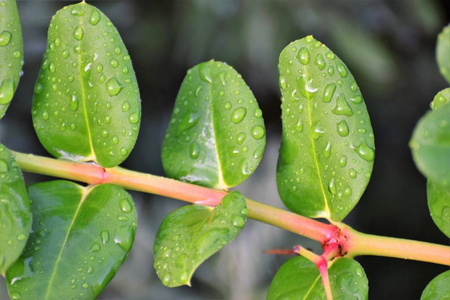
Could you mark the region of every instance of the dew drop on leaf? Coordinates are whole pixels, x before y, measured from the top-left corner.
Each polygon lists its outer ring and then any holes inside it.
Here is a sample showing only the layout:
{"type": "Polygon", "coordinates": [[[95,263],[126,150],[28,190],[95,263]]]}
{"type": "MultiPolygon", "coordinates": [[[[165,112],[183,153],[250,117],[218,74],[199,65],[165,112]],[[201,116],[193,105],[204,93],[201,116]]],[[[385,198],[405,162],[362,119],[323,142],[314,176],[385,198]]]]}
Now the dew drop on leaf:
{"type": "Polygon", "coordinates": [[[110,96],[115,96],[119,94],[122,88],[121,85],[116,78],[111,78],[105,83],[105,87],[107,92],[110,96]]]}
{"type": "Polygon", "coordinates": [[[76,40],[81,41],[83,39],[84,35],[84,31],[82,27],[81,26],[77,26],[73,31],[73,36],[76,40]]]}
{"type": "Polygon", "coordinates": [[[241,107],[236,109],[232,112],[231,118],[232,122],[236,124],[240,123],[244,118],[247,112],[245,108],[241,107]]]}
{"type": "Polygon", "coordinates": [[[12,36],[11,32],[7,31],[8,30],[3,30],[0,34],[0,47],[4,47],[8,45],[10,43],[12,36]]]}

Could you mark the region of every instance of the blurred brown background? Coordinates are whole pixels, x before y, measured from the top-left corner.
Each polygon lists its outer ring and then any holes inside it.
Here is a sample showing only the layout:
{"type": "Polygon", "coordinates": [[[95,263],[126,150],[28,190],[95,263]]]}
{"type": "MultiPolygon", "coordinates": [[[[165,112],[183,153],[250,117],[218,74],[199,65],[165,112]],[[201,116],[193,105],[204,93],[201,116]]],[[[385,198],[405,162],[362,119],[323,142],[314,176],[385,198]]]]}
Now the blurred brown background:
{"type": "MultiPolygon", "coordinates": [[[[283,208],[276,191],[275,172],[281,129],[277,63],[279,53],[290,42],[310,34],[328,46],[346,63],[358,82],[370,113],[376,141],[376,160],[371,182],[357,207],[344,221],[363,232],[449,244],[448,240],[434,225],[427,210],[425,180],[414,167],[408,143],[416,122],[424,114],[435,94],[447,86],[436,65],[434,56],[437,35],[450,20],[449,0],[341,0],[337,1],[251,0],[202,0],[128,1],[112,0],[107,1],[87,1],[102,10],[116,26],[129,50],[140,86],[143,114],[141,129],[136,147],[123,166],[128,168],[160,175],[164,174],[160,159],[160,149],[175,98],[187,69],[200,62],[214,59],[227,62],[240,72],[258,99],[266,124],[268,143],[263,162],[252,177],[238,189],[251,198],[283,208]]],[[[98,299],[264,299],[270,280],[286,257],[276,257],[262,253],[265,249],[291,248],[295,243],[320,251],[317,244],[267,225],[250,221],[239,237],[196,271],[191,287],[169,289],[161,285],[153,269],[152,245],[160,222],[166,214],[184,203],[148,194],[132,193],[138,209],[139,225],[134,247],[124,265],[98,299]]],[[[45,48],[47,28],[53,13],[73,1],[18,0],[24,37],[25,55],[24,73],[17,93],[5,117],[0,121],[0,142],[17,151],[48,155],[37,140],[31,121],[31,104],[34,85],[45,48]]],[[[442,266],[385,258],[361,257],[357,259],[363,266],[369,279],[369,299],[418,299],[429,280],[448,269],[442,266]]],[[[25,174],[28,184],[49,179],[38,175],[25,174]]],[[[3,279],[0,279],[0,299],[8,299],[3,279]]]]}

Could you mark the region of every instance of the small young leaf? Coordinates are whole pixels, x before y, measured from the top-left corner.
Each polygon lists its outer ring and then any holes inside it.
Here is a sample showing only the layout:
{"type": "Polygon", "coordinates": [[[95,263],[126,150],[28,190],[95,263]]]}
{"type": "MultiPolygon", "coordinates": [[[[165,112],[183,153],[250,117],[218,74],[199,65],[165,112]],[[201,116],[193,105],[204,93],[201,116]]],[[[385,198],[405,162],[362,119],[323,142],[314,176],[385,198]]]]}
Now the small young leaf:
{"type": "Polygon", "coordinates": [[[437,226],[446,236],[450,238],[450,188],[441,186],[428,181],[427,184],[427,191],[428,205],[432,219],[437,226]]]}
{"type": "MultiPolygon", "coordinates": [[[[326,295],[318,268],[312,262],[301,256],[297,256],[289,260],[283,264],[276,274],[269,288],[267,300],[284,299],[326,299],[326,295]]],[[[329,272],[330,282],[333,299],[368,299],[368,281],[364,271],[358,262],[352,259],[342,258],[338,258],[332,264],[328,271],[329,272]]]]}
{"type": "Polygon", "coordinates": [[[31,230],[32,217],[30,205],[22,174],[10,152],[0,143],[0,274],[4,275],[6,271],[20,255],[24,248],[31,230]]]}
{"type": "Polygon", "coordinates": [[[280,78],[279,83],[282,94],[282,118],[283,132],[277,170],[277,183],[280,196],[287,207],[293,211],[309,217],[322,217],[336,221],[342,220],[353,208],[359,200],[367,185],[372,171],[374,156],[374,138],[368,113],[359,89],[351,73],[342,61],[324,45],[315,40],[311,35],[287,46],[280,55],[279,66],[280,78]]]}
{"type": "Polygon", "coordinates": [[[162,150],[162,160],[165,171],[169,177],[175,178],[201,185],[223,189],[237,185],[247,179],[260,163],[265,147],[265,129],[261,111],[252,93],[240,75],[231,67],[221,62],[209,61],[198,65],[188,71],[178,94],[168,130],[165,137],[162,150]]]}
{"type": "Polygon", "coordinates": [[[8,270],[6,276],[9,293],[13,300],[15,295],[21,295],[21,299],[94,299],[104,288],[113,277],[125,259],[133,243],[136,227],[136,211],[131,197],[123,188],[110,184],[106,184],[84,188],[74,183],[66,181],[54,181],[32,185],[29,189],[33,212],[33,231],[25,249],[18,261],[8,270]]]}
{"type": "Polygon", "coordinates": [[[223,198],[221,203],[213,209],[203,206],[185,206],[173,212],[166,217],[160,227],[154,245],[154,266],[160,279],[164,285],[171,287],[186,285],[190,285],[190,281],[194,272],[199,265],[208,258],[221,249],[239,234],[245,224],[247,216],[247,211],[245,199],[238,191],[232,191],[223,198]]]}
{"type": "Polygon", "coordinates": [[[0,56],[3,63],[0,64],[0,119],[3,117],[12,99],[18,85],[21,74],[23,62],[23,42],[19,16],[15,0],[6,0],[0,2],[0,56]]]}
{"type": "Polygon", "coordinates": [[[33,103],[33,123],[39,139],[45,148],[55,157],[83,161],[94,161],[104,167],[115,167],[126,159],[134,146],[138,134],[140,122],[140,98],[136,79],[129,55],[116,29],[105,15],[95,8],[84,2],[66,7],[56,13],[51,22],[48,34],[48,45],[36,85],[33,103]]]}
{"type": "Polygon", "coordinates": [[[450,298],[450,269],[434,278],[427,286],[423,292],[421,296],[420,300],[431,300],[442,299],[442,300],[450,298]]]}
{"type": "Polygon", "coordinates": [[[444,104],[450,102],[450,87],[439,92],[434,98],[430,105],[432,109],[436,109],[441,107],[444,104]]]}
{"type": "Polygon", "coordinates": [[[449,84],[450,82],[450,25],[447,25],[443,30],[438,36],[436,51],[436,56],[439,68],[441,73],[446,79],[449,84]]]}
{"type": "Polygon", "coordinates": [[[429,112],[420,119],[414,131],[410,144],[415,162],[420,171],[430,180],[434,183],[441,185],[447,188],[450,186],[450,104],[446,103],[438,109],[429,112]]]}

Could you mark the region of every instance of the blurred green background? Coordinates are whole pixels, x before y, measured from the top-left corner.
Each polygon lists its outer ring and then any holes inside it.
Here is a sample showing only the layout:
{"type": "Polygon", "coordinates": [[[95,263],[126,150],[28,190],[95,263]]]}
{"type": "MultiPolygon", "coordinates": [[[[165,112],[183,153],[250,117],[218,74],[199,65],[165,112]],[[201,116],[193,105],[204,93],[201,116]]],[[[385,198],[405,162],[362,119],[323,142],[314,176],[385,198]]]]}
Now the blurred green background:
{"type": "MultiPolygon", "coordinates": [[[[340,0],[336,1],[252,0],[230,1],[201,0],[129,1],[111,0],[107,1],[87,1],[102,10],[117,27],[131,55],[141,91],[143,114],[141,129],[136,147],[123,166],[128,168],[160,175],[164,174],[160,159],[161,145],[178,89],[188,68],[200,62],[212,59],[225,61],[239,71],[258,99],[266,123],[267,147],[263,161],[253,176],[238,188],[248,197],[283,208],[276,189],[275,172],[281,129],[280,93],[277,84],[278,53],[290,42],[310,34],[328,46],[346,63],[358,82],[370,114],[376,142],[376,159],[371,181],[357,208],[343,221],[363,232],[449,244],[448,240],[433,224],[427,208],[425,181],[413,164],[408,143],[417,120],[429,109],[429,104],[436,93],[447,86],[435,63],[436,36],[449,21],[450,0],[340,0]]],[[[166,214],[184,204],[171,199],[139,193],[132,193],[138,209],[139,225],[134,247],[124,265],[98,299],[263,299],[273,276],[286,257],[263,254],[266,249],[289,249],[296,243],[320,251],[318,244],[261,223],[250,221],[239,237],[196,271],[191,287],[169,289],[161,285],[153,269],[152,246],[159,224],[166,214]]],[[[14,100],[0,124],[0,141],[11,149],[42,155],[48,155],[38,141],[31,122],[31,104],[34,85],[46,45],[46,32],[53,13],[73,1],[18,0],[24,38],[25,56],[24,74],[14,100]]],[[[377,257],[361,257],[357,259],[363,266],[369,279],[369,299],[418,299],[429,280],[449,268],[424,263],[377,257]]],[[[49,179],[38,175],[24,174],[28,184],[49,179]]],[[[0,279],[0,299],[8,299],[3,279],[0,279]]]]}

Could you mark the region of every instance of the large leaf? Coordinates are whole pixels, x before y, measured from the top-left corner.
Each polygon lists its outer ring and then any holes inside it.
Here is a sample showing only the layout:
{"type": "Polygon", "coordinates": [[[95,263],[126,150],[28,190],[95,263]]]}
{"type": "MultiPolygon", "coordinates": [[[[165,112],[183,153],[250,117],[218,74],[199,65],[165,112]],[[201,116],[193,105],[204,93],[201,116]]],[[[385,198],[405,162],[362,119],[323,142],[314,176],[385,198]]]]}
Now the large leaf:
{"type": "Polygon", "coordinates": [[[432,182],[445,187],[450,187],[450,103],[446,103],[437,109],[429,112],[420,119],[414,131],[410,144],[415,162],[420,171],[432,182]]]}
{"type": "Polygon", "coordinates": [[[200,64],[189,70],[183,82],[177,97],[170,124],[165,137],[162,150],[162,160],[165,171],[169,177],[175,178],[201,185],[223,189],[239,184],[249,177],[259,164],[265,148],[265,129],[261,111],[252,93],[240,75],[231,67],[221,62],[209,61],[200,64]]]}
{"type": "Polygon", "coordinates": [[[277,171],[277,183],[280,196],[287,207],[296,212],[309,217],[322,217],[338,221],[342,220],[358,202],[368,183],[372,170],[374,158],[374,138],[368,113],[359,89],[351,73],[342,61],[324,45],[315,40],[312,35],[289,44],[280,55],[279,65],[280,79],[279,83],[282,94],[282,118],[283,132],[277,171]]]}
{"type": "Polygon", "coordinates": [[[6,148],[0,144],[0,274],[4,275],[6,271],[20,255],[24,248],[31,230],[32,217],[29,200],[21,172],[12,156],[6,148]]]}
{"type": "Polygon", "coordinates": [[[19,16],[15,0],[6,0],[0,2],[0,57],[2,61],[0,64],[0,119],[3,117],[12,99],[18,85],[21,73],[23,62],[23,46],[22,35],[19,16]]]}
{"type": "MultiPolygon", "coordinates": [[[[434,98],[430,105],[432,109],[436,109],[439,108],[446,103],[449,103],[450,101],[450,88],[446,88],[438,93],[434,98]]],[[[449,54],[450,56],[450,53],[449,54]]]]}
{"type": "Polygon", "coordinates": [[[57,12],[49,27],[47,48],[37,82],[33,102],[33,122],[40,141],[49,152],[56,157],[85,161],[94,161],[105,167],[113,167],[125,160],[135,144],[140,124],[140,101],[137,83],[128,53],[116,29],[105,15],[95,8],[83,2],[79,4],[68,6],[57,12]]]}
{"type": "Polygon", "coordinates": [[[202,262],[221,249],[240,233],[245,224],[247,217],[247,211],[245,199],[238,191],[232,191],[223,198],[221,203],[213,209],[203,206],[185,206],[173,212],[166,217],[160,227],[154,245],[154,266],[160,279],[164,285],[171,287],[183,285],[190,285],[190,281],[193,274],[196,269],[202,262]]]}
{"type": "MultiPolygon", "coordinates": [[[[298,256],[289,260],[283,264],[276,274],[269,288],[267,300],[284,299],[326,299],[326,295],[319,271],[315,264],[303,257],[298,256]]],[[[365,273],[359,263],[352,259],[342,258],[337,258],[328,269],[332,294],[334,299],[368,299],[368,281],[365,273]]]]}
{"type": "Polygon", "coordinates": [[[434,278],[427,286],[423,292],[420,299],[423,300],[437,300],[437,299],[441,300],[450,299],[450,269],[434,278]]]}
{"type": "Polygon", "coordinates": [[[437,226],[446,236],[450,238],[450,188],[441,186],[428,181],[427,186],[427,191],[428,205],[432,219],[437,226]]]}
{"type": "Polygon", "coordinates": [[[33,229],[24,252],[20,258],[7,272],[7,281],[9,293],[12,299],[16,299],[19,294],[22,299],[92,299],[96,297],[115,274],[123,262],[133,243],[136,227],[136,211],[130,195],[121,187],[109,184],[100,185],[84,188],[74,183],[66,181],[53,181],[32,185],[29,189],[33,212],[33,229]]]}
{"type": "Polygon", "coordinates": [[[441,73],[446,79],[450,84],[450,25],[447,25],[443,30],[438,36],[436,51],[436,56],[439,68],[441,73]]]}

